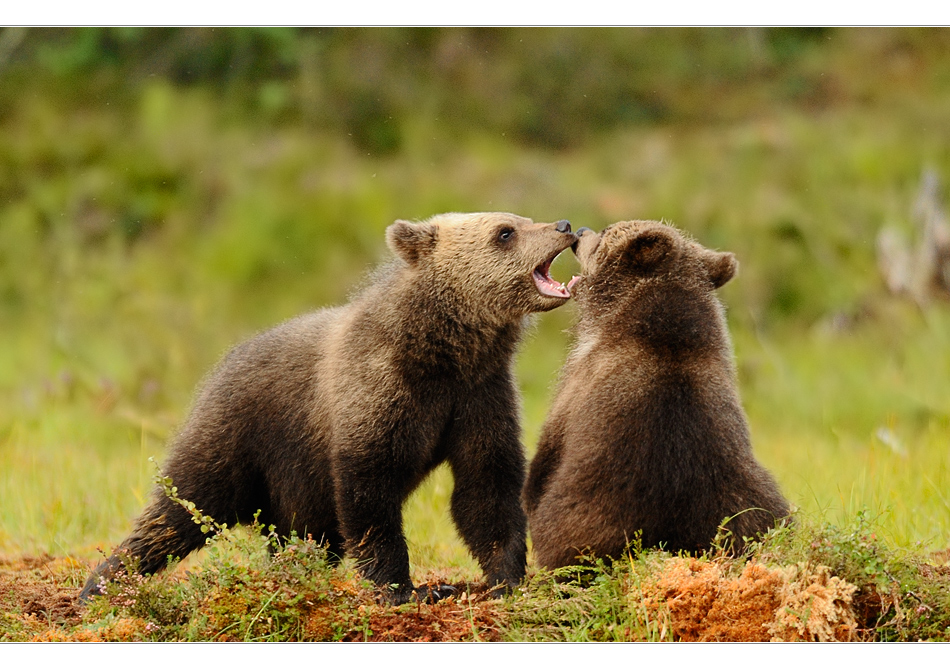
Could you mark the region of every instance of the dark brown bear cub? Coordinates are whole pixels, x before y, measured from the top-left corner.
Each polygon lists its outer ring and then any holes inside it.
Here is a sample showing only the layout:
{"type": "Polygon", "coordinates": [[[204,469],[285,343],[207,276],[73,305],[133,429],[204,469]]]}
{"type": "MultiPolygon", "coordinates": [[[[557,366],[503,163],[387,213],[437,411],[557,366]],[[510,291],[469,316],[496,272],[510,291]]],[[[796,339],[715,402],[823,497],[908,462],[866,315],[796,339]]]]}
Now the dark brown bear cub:
{"type": "MultiPolygon", "coordinates": [[[[328,543],[332,554],[354,556],[363,576],[375,582],[392,602],[405,602],[416,591],[423,600],[439,593],[413,589],[402,522],[402,503],[434,467],[447,460],[456,480],[450,508],[460,535],[479,562],[490,585],[515,586],[524,575],[526,521],[520,498],[526,466],[519,433],[519,399],[512,375],[512,359],[527,314],[556,308],[570,297],[565,287],[550,279],[550,261],[577,240],[566,221],[544,225],[508,213],[444,214],[415,225],[399,220],[387,229],[387,242],[397,256],[350,304],[299,317],[260,335],[231,351],[207,380],[184,427],[172,445],[164,470],[178,488],[178,495],[221,523],[248,521],[260,509],[260,522],[285,536],[294,531],[328,543]]],[[[182,557],[203,545],[205,537],[183,508],[157,490],[128,537],[90,577],[80,597],[86,599],[123,567],[123,553],[145,574],[162,569],[170,556],[182,557]]]]}
{"type": "Polygon", "coordinates": [[[714,292],[733,277],[738,266],[733,254],[713,252],[685,238],[673,228],[658,222],[615,223],[600,234],[582,230],[575,250],[583,273],[571,286],[580,311],[576,343],[568,359],[529,474],[525,497],[537,563],[549,569],[577,563],[581,554],[618,558],[639,532],[643,547],[661,546],[670,551],[696,551],[709,548],[722,521],[728,516],[734,552],[742,551],[744,538],[768,530],[790,511],[773,478],[753,457],[746,420],[737,392],[732,352],[722,308],[714,292]]]}

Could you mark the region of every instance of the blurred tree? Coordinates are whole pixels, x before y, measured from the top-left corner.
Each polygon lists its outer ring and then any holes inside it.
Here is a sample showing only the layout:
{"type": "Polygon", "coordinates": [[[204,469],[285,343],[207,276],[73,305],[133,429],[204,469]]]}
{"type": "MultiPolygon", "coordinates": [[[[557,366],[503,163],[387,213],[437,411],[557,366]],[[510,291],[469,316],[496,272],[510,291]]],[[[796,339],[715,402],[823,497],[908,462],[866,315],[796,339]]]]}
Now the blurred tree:
{"type": "Polygon", "coordinates": [[[757,85],[779,98],[814,97],[819,74],[797,67],[814,51],[828,48],[834,30],[813,28],[740,29],[542,28],[190,28],[83,27],[30,29],[27,40],[23,28],[5,30],[0,40],[0,77],[17,67],[35,77],[38,69],[67,87],[80,87],[90,79],[111,81],[114,87],[135,87],[145,80],[163,78],[178,86],[200,85],[243,101],[249,110],[270,119],[298,119],[347,132],[357,146],[378,155],[400,151],[404,121],[418,116],[465,128],[503,132],[530,144],[560,148],[576,145],[594,133],[620,125],[728,117],[754,106],[757,85]],[[724,91],[731,91],[728,104],[709,104],[724,91]],[[748,93],[734,96],[736,88],[748,93]]]}

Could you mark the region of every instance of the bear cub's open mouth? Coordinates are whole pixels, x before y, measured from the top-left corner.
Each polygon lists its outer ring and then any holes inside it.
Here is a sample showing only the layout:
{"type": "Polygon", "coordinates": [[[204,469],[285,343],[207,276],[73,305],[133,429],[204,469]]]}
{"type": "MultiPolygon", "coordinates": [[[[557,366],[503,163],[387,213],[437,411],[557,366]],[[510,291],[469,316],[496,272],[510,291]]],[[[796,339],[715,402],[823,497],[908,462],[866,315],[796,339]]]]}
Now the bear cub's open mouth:
{"type": "Polygon", "coordinates": [[[550,268],[553,261],[559,254],[559,252],[534,269],[532,276],[538,290],[542,295],[559,298],[566,299],[571,297],[570,289],[579,277],[573,276],[566,286],[562,283],[558,282],[551,277],[550,272],[550,268]]]}

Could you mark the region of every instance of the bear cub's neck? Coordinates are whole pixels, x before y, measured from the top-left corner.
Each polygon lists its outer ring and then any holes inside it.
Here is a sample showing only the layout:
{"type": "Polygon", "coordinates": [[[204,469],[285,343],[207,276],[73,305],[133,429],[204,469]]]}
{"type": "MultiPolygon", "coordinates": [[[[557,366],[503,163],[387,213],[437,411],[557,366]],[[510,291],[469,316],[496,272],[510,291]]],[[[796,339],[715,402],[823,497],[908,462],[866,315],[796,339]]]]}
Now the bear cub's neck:
{"type": "Polygon", "coordinates": [[[385,340],[394,348],[399,364],[407,375],[448,376],[457,381],[475,383],[509,369],[523,330],[524,316],[507,321],[488,316],[485,312],[473,309],[471,302],[435,280],[414,274],[398,265],[389,268],[369,287],[360,300],[365,323],[372,324],[373,329],[387,330],[385,340]]]}
{"type": "Polygon", "coordinates": [[[580,332],[596,333],[597,339],[603,342],[636,343],[639,347],[654,351],[669,360],[680,359],[685,355],[699,355],[705,353],[719,353],[728,355],[730,346],[721,303],[712,292],[672,281],[653,280],[645,283],[610,306],[608,315],[599,308],[583,310],[580,332]]]}

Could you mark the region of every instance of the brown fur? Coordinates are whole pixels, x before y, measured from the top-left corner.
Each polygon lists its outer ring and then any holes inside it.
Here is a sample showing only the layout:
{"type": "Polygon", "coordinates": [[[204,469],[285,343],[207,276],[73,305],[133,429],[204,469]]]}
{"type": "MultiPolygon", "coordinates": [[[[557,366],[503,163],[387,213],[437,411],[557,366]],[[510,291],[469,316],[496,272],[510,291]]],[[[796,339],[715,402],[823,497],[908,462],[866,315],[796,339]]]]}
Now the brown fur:
{"type": "MultiPolygon", "coordinates": [[[[350,304],[297,317],[233,349],[206,381],[163,469],[178,488],[178,495],[221,523],[245,522],[260,510],[260,522],[287,536],[293,531],[327,542],[333,554],[354,556],[364,576],[383,587],[391,601],[406,601],[413,592],[401,514],[403,502],[433,468],[448,460],[456,482],[451,503],[456,526],[492,584],[517,585],[525,567],[525,517],[520,501],[526,463],[519,440],[518,394],[512,378],[512,358],[527,314],[557,307],[566,300],[540,294],[531,272],[576,241],[566,221],[541,225],[511,214],[442,214],[418,225],[400,221],[387,228],[387,242],[397,256],[350,304]]],[[[128,539],[88,579],[82,598],[98,593],[100,584],[123,568],[124,553],[146,574],[164,568],[168,556],[182,557],[204,544],[204,535],[182,508],[156,489],[128,539]]]]}
{"type": "Polygon", "coordinates": [[[739,552],[744,538],[766,530],[789,513],[788,506],[769,473],[755,460],[736,386],[734,364],[722,308],[713,291],[733,277],[737,267],[734,255],[706,250],[663,223],[619,222],[599,234],[583,230],[575,249],[583,272],[573,291],[581,311],[576,343],[565,365],[559,387],[530,469],[525,498],[537,562],[548,569],[577,563],[580,553],[618,557],[639,532],[643,547],[663,545],[669,551],[708,549],[723,518],[739,515],[727,524],[739,552]]]}

